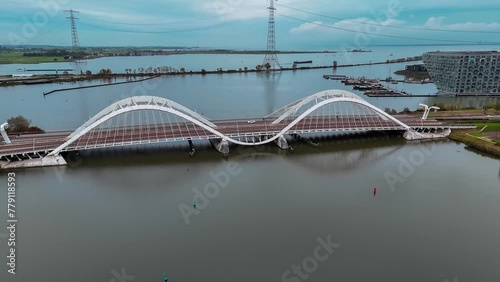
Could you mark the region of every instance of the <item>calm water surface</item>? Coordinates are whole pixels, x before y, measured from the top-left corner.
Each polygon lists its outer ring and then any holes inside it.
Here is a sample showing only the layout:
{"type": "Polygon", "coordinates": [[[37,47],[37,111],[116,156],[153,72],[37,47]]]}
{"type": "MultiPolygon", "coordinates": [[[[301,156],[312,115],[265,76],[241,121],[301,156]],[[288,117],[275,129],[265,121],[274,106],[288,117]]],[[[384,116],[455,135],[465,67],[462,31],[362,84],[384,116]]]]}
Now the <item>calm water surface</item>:
{"type": "MultiPolygon", "coordinates": [[[[135,276],[137,281],[161,281],[161,273],[167,272],[173,281],[280,281],[284,272],[313,254],[319,236],[341,245],[310,276],[309,281],[441,281],[459,276],[459,281],[498,281],[500,274],[497,263],[500,259],[500,224],[498,220],[500,193],[500,162],[465,150],[462,145],[451,142],[407,143],[398,138],[378,138],[323,142],[320,149],[297,145],[294,152],[283,152],[273,146],[242,150],[235,147],[227,162],[211,149],[203,149],[192,159],[186,151],[152,153],[133,149],[86,157],[75,167],[34,169],[18,171],[18,274],[15,278],[6,276],[5,265],[0,266],[1,281],[111,281],[113,269],[135,276]],[[238,173],[230,177],[225,188],[186,223],[179,209],[181,203],[190,206],[194,195],[193,188],[201,189],[214,181],[210,174],[224,174],[229,163],[237,168],[238,173]],[[391,171],[396,174],[402,162],[417,155],[425,156],[414,171],[391,189],[384,175],[391,171]],[[371,192],[374,186],[379,189],[375,198],[371,192]]],[[[1,201],[0,212],[6,214],[6,202],[1,201]]],[[[7,247],[2,243],[0,250],[5,255],[7,247]]]]}

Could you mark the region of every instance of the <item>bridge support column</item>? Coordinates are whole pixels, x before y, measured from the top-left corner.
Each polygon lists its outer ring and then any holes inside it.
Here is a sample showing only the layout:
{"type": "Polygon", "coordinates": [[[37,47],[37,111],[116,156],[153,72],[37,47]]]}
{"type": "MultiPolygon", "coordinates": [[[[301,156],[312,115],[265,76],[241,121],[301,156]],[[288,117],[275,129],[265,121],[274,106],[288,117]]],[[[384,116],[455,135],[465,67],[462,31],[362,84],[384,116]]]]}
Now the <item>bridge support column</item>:
{"type": "Polygon", "coordinates": [[[279,138],[273,141],[282,149],[285,150],[291,149],[287,141],[283,135],[280,135],[279,138]]]}
{"type": "Polygon", "coordinates": [[[190,155],[193,156],[194,156],[195,152],[195,148],[193,143],[191,139],[188,140],[188,141],[190,148],[190,155]]]}
{"type": "Polygon", "coordinates": [[[220,141],[216,139],[210,139],[210,141],[215,148],[225,157],[227,157],[229,153],[229,142],[225,139],[220,140],[220,141]]]}

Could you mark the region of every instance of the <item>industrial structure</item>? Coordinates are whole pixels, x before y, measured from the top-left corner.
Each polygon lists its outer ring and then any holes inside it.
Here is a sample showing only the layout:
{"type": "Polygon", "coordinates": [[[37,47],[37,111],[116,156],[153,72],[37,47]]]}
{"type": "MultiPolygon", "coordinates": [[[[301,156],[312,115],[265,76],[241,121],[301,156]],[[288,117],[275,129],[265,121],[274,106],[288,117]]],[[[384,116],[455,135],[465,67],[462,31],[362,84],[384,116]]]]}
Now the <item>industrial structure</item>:
{"type": "Polygon", "coordinates": [[[438,52],[426,52],[422,58],[429,72],[439,91],[443,94],[453,94],[457,95],[464,94],[489,94],[498,95],[500,92],[500,53],[495,51],[483,51],[461,52],[457,51],[451,52],[438,52]]]}
{"type": "Polygon", "coordinates": [[[77,52],[79,48],[79,40],[77,31],[76,26],[76,21],[78,18],[74,15],[79,13],[80,12],[71,9],[69,10],[65,10],[63,11],[69,13],[69,16],[66,18],[69,19],[71,24],[72,44],[72,48],[73,52],[77,52]]]}
{"type": "Polygon", "coordinates": [[[274,2],[278,0],[270,0],[270,4],[268,8],[269,12],[268,32],[267,45],[267,54],[266,54],[262,65],[265,66],[269,64],[271,69],[276,69],[281,68],[276,52],[276,47],[275,24],[275,13],[276,9],[274,3],[274,2]]]}

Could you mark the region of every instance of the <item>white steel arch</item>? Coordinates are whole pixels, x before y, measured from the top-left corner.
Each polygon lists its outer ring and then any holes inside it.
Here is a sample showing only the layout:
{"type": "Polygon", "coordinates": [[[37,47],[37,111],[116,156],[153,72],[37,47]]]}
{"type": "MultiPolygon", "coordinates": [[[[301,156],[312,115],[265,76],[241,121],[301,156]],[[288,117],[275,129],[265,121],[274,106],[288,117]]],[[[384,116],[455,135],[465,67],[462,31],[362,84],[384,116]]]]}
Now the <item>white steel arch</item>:
{"type": "Polygon", "coordinates": [[[291,115],[296,114],[299,109],[308,104],[314,101],[317,104],[322,101],[338,98],[346,98],[353,99],[351,101],[358,101],[366,103],[359,103],[368,106],[373,109],[379,109],[372,105],[367,102],[356,94],[347,91],[339,90],[325,90],[312,95],[296,101],[269,115],[266,117],[271,117],[271,116],[284,112],[277,119],[273,121],[273,124],[277,124],[291,115]]]}
{"type": "Polygon", "coordinates": [[[128,112],[144,110],[153,110],[167,112],[176,115],[201,127],[226,141],[239,145],[248,146],[254,146],[263,145],[272,142],[285,134],[293,127],[314,111],[328,104],[342,102],[348,102],[368,107],[381,116],[393,121],[409,132],[413,130],[410,127],[356,95],[347,91],[335,90],[329,90],[320,92],[295,102],[291,108],[287,108],[285,112],[274,123],[278,123],[284,119],[297,112],[299,108],[315,100],[315,105],[308,109],[286,126],[274,136],[268,139],[258,142],[253,143],[243,142],[227,136],[216,130],[217,126],[204,117],[174,102],[162,98],[149,96],[128,98],[114,104],[102,111],[83,125],[68,137],[66,142],[61,145],[51,152],[48,156],[55,156],[81,137],[106,121],[114,117],[128,112]]]}
{"type": "Polygon", "coordinates": [[[145,105],[155,105],[161,107],[177,110],[178,112],[183,113],[196,119],[212,127],[218,127],[211,122],[205,117],[197,113],[182,105],[170,100],[164,98],[152,96],[135,96],[133,97],[127,98],[114,103],[101,111],[86,122],[66,138],[69,139],[77,135],[86,128],[90,126],[96,122],[103,117],[121,109],[130,108],[134,106],[145,105]]]}
{"type": "Polygon", "coordinates": [[[307,104],[313,101],[318,102],[327,99],[338,97],[344,97],[362,100],[362,101],[366,101],[364,99],[357,95],[348,91],[332,89],[333,90],[328,90],[319,92],[310,96],[308,96],[293,102],[281,108],[266,116],[265,118],[270,118],[280,116],[284,113],[288,112],[291,114],[296,113],[298,109],[307,104]]]}

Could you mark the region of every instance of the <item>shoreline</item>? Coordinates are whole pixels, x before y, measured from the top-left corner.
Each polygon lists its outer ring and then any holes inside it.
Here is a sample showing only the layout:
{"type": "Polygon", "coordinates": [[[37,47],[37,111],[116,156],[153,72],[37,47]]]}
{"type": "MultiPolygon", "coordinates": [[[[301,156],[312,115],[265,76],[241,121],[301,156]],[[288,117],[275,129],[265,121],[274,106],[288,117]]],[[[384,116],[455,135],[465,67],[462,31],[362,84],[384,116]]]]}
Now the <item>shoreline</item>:
{"type": "MultiPolygon", "coordinates": [[[[88,55],[82,58],[82,60],[91,60],[112,57],[134,57],[157,56],[193,55],[264,55],[270,53],[264,50],[254,51],[223,50],[200,50],[198,51],[168,51],[156,53],[152,51],[137,52],[137,54],[127,53],[120,53],[116,54],[112,53],[106,53],[98,56],[88,55]]],[[[9,52],[0,52],[0,65],[23,64],[38,64],[60,62],[72,62],[72,60],[63,57],[53,56],[36,56],[32,57],[19,55],[14,52],[10,52],[13,56],[6,56],[9,52]]],[[[330,51],[326,50],[324,51],[276,51],[276,54],[335,54],[340,52],[338,51],[330,51]]],[[[346,51],[349,52],[369,52],[367,51],[346,51]]]]}
{"type": "Polygon", "coordinates": [[[489,157],[494,157],[500,159],[500,145],[495,145],[488,142],[477,139],[472,139],[465,134],[469,133],[473,133],[475,130],[452,130],[452,133],[447,137],[451,140],[462,143],[471,148],[481,153],[485,154],[489,157]]]}
{"type": "Polygon", "coordinates": [[[0,76],[0,87],[23,85],[29,85],[44,84],[90,80],[121,78],[131,78],[157,76],[200,75],[219,74],[246,73],[265,73],[285,71],[291,71],[317,69],[332,69],[353,67],[374,65],[391,64],[416,61],[421,59],[417,57],[409,57],[390,61],[339,65],[335,66],[331,65],[323,66],[312,66],[292,67],[277,69],[272,69],[268,70],[264,69],[259,70],[255,69],[246,69],[241,68],[237,69],[219,70],[212,70],[208,71],[203,69],[196,71],[181,71],[162,73],[145,73],[135,74],[117,73],[105,75],[96,74],[88,75],[76,75],[72,74],[60,75],[47,74],[43,75],[34,75],[33,77],[25,78],[14,78],[8,75],[0,76]]]}

